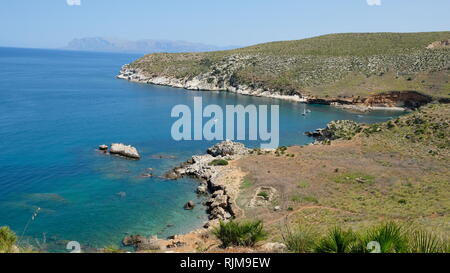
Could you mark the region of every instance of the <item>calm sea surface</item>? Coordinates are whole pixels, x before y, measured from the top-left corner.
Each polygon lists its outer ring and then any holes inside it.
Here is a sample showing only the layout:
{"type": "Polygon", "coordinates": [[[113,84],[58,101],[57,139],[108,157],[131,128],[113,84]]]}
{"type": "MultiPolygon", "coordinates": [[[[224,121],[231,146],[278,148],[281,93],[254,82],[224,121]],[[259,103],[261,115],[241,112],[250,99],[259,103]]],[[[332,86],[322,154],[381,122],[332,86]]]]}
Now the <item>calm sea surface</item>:
{"type": "MultiPolygon", "coordinates": [[[[189,200],[203,201],[194,194],[197,185],[196,181],[189,179],[170,181],[158,178],[140,178],[151,167],[158,176],[193,154],[200,154],[216,142],[200,141],[177,142],[171,139],[170,129],[174,120],[170,115],[172,107],[178,104],[192,105],[194,96],[203,96],[203,104],[233,105],[238,104],[280,104],[280,145],[306,144],[312,140],[302,135],[306,131],[318,128],[335,119],[350,119],[362,122],[375,122],[384,121],[396,114],[389,112],[375,112],[364,115],[353,114],[327,106],[315,105],[306,106],[312,111],[307,117],[301,116],[306,105],[269,99],[244,96],[221,92],[196,92],[179,89],[132,83],[114,78],[121,66],[139,57],[134,55],[26,49],[0,48],[0,226],[8,225],[19,235],[24,235],[20,243],[36,245],[50,251],[64,251],[66,241],[78,241],[85,247],[100,247],[108,245],[119,245],[122,238],[128,234],[155,235],[163,237],[192,230],[201,226],[208,219],[203,206],[199,205],[192,211],[186,211],[181,207],[189,200]],[[96,151],[97,145],[123,142],[137,147],[142,155],[142,161],[132,161],[105,155],[96,151]],[[32,215],[38,207],[42,208],[36,218],[30,221],[32,215]],[[171,158],[157,159],[153,155],[165,155],[171,158]]],[[[258,142],[246,142],[251,146],[258,147],[258,142]]]]}

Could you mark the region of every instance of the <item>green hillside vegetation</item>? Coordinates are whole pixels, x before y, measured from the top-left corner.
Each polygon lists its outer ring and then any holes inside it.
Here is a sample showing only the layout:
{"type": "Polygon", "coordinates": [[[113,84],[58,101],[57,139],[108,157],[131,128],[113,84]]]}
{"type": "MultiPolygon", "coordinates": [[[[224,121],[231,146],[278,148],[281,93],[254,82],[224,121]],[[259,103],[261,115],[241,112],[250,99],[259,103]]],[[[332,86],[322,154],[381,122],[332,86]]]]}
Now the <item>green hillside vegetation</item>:
{"type": "Polygon", "coordinates": [[[429,33],[376,33],[334,34],[301,40],[267,43],[234,50],[202,53],[165,54],[165,53],[147,55],[131,64],[131,68],[139,69],[148,76],[164,76],[187,80],[200,75],[207,77],[207,81],[221,87],[227,84],[233,86],[244,85],[254,89],[259,88],[288,95],[297,94],[309,95],[321,98],[338,97],[366,96],[383,92],[413,90],[436,97],[450,97],[450,48],[426,49],[433,42],[450,39],[450,32],[431,32],[429,33]]]}

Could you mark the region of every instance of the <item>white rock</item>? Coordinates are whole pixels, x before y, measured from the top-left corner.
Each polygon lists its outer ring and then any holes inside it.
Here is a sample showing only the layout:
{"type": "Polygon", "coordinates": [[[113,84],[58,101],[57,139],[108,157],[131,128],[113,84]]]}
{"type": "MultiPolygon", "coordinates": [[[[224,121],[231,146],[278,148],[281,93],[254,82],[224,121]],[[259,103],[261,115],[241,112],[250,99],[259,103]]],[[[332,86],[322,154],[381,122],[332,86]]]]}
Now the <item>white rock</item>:
{"type": "Polygon", "coordinates": [[[129,145],[125,145],[120,143],[113,143],[112,145],[111,143],[110,152],[111,154],[115,154],[130,158],[135,159],[140,159],[140,156],[136,148],[129,145]]]}
{"type": "Polygon", "coordinates": [[[287,250],[287,246],[285,244],[274,242],[276,243],[267,243],[262,246],[262,250],[273,253],[285,252],[287,250]]]}

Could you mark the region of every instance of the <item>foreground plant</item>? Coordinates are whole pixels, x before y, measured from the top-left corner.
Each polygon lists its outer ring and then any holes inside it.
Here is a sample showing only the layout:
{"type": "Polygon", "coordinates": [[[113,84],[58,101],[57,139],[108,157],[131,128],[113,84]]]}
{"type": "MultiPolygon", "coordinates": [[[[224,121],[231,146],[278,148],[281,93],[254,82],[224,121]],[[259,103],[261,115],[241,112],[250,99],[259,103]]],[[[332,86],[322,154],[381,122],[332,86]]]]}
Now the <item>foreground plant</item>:
{"type": "Polygon", "coordinates": [[[5,226],[6,227],[0,227],[0,253],[6,253],[13,252],[14,247],[17,240],[17,236],[15,234],[9,227],[5,226]]]}
{"type": "Polygon", "coordinates": [[[377,242],[380,247],[379,251],[382,253],[403,253],[408,252],[408,241],[407,232],[405,228],[394,222],[389,222],[380,225],[368,230],[362,237],[362,241],[361,250],[370,242],[377,242]]]}
{"type": "Polygon", "coordinates": [[[409,243],[408,248],[408,253],[450,253],[450,243],[446,240],[434,234],[421,230],[414,230],[409,233],[408,238],[409,243]]]}
{"type": "Polygon", "coordinates": [[[258,220],[259,221],[255,221],[235,222],[236,221],[223,222],[221,221],[218,227],[214,229],[213,233],[217,238],[221,240],[223,247],[236,246],[243,246],[252,247],[258,242],[263,240],[267,237],[267,233],[263,230],[263,222],[258,220]]]}
{"type": "Polygon", "coordinates": [[[299,226],[293,232],[286,224],[286,231],[282,236],[283,240],[287,247],[289,251],[297,253],[309,253],[313,252],[316,244],[317,233],[314,232],[311,228],[307,227],[299,226]]]}
{"type": "Polygon", "coordinates": [[[334,227],[336,228],[331,229],[326,236],[319,240],[318,244],[315,248],[315,252],[320,253],[349,253],[354,252],[354,250],[357,245],[358,238],[356,234],[351,230],[344,230],[339,227],[334,227]]]}

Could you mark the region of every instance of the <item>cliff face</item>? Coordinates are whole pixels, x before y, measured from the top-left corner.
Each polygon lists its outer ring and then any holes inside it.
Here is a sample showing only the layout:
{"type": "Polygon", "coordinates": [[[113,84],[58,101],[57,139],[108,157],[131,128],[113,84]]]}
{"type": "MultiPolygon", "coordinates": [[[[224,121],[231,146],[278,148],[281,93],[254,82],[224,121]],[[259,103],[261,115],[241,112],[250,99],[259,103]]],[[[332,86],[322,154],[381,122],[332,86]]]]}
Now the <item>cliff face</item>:
{"type": "Polygon", "coordinates": [[[411,106],[420,105],[429,100],[428,97],[450,98],[450,49],[446,48],[427,49],[428,45],[434,41],[450,36],[450,32],[436,33],[396,34],[351,34],[323,36],[306,40],[272,43],[235,50],[199,53],[169,54],[150,54],[124,67],[118,77],[134,81],[165,85],[195,90],[221,90],[250,95],[283,98],[299,101],[322,103],[334,103],[389,106],[411,106]],[[418,92],[390,92],[412,90],[418,92]]]}

